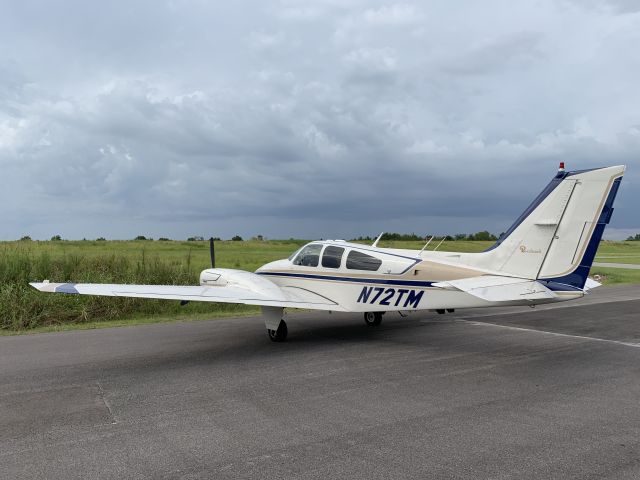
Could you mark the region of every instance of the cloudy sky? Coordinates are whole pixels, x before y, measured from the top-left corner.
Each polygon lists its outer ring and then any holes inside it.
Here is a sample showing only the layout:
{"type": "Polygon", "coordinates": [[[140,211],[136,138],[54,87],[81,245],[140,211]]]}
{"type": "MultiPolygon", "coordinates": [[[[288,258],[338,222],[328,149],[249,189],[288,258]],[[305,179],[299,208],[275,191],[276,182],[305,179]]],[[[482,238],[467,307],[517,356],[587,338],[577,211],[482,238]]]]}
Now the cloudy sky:
{"type": "Polygon", "coordinates": [[[99,2],[0,0],[0,239],[47,238],[57,233],[66,238],[131,238],[139,234],[183,238],[193,235],[342,238],[388,231],[439,233],[504,231],[554,174],[559,160],[576,169],[623,163],[629,167],[618,198],[609,238],[640,232],[640,54],[640,2],[632,0],[431,1],[398,3],[368,0],[300,0],[218,2],[197,0],[99,2]]]}

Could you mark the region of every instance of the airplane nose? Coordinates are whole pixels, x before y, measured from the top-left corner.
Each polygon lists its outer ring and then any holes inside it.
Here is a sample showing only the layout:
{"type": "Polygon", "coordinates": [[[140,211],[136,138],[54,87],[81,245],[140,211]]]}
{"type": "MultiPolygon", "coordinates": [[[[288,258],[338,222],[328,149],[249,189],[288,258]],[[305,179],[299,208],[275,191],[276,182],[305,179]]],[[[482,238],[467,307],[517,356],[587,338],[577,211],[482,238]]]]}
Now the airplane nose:
{"type": "Polygon", "coordinates": [[[268,263],[260,267],[256,270],[256,273],[267,271],[271,271],[278,270],[288,267],[290,263],[288,260],[284,259],[285,260],[279,260],[271,262],[268,263]]]}

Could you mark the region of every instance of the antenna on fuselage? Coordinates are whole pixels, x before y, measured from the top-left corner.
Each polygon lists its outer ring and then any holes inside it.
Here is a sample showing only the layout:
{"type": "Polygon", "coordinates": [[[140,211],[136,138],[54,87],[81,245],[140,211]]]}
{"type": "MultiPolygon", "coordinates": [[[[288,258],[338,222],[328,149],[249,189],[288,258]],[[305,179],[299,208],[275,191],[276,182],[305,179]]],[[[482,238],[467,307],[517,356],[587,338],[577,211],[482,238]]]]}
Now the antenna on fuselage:
{"type": "Polygon", "coordinates": [[[431,242],[433,240],[434,236],[432,236],[423,247],[420,251],[419,253],[421,254],[427,247],[431,242]]]}
{"type": "Polygon", "coordinates": [[[434,249],[433,251],[436,251],[445,240],[446,237],[443,237],[442,239],[434,249]]]}
{"type": "Polygon", "coordinates": [[[386,232],[381,232],[380,234],[373,243],[372,246],[373,247],[377,247],[377,245],[380,240],[384,234],[386,232]]]}

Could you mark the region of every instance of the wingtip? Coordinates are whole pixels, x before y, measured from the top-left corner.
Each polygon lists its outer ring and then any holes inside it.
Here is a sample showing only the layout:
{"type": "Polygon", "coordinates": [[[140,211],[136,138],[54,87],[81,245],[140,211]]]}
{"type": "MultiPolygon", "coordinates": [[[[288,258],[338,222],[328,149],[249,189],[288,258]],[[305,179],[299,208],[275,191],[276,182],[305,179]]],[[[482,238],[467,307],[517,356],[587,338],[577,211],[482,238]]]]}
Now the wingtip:
{"type": "MultiPolygon", "coordinates": [[[[51,293],[60,292],[59,288],[68,284],[54,283],[50,283],[47,279],[42,282],[30,282],[29,285],[39,291],[43,292],[47,292],[51,293]]],[[[76,291],[71,293],[77,293],[76,291]]]]}

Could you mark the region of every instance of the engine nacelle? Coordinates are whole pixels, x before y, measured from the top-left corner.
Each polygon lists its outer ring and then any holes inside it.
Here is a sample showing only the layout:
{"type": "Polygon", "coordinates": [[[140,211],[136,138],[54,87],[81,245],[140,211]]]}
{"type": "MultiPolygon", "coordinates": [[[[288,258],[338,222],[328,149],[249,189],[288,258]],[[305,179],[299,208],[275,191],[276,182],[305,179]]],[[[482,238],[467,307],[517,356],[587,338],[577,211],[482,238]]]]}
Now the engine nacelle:
{"type": "Polygon", "coordinates": [[[210,268],[202,271],[200,275],[200,286],[219,287],[241,288],[259,295],[263,295],[272,300],[283,300],[286,298],[280,288],[268,279],[261,276],[255,273],[241,270],[220,268],[210,268]]]}
{"type": "Polygon", "coordinates": [[[199,281],[201,286],[224,286],[228,284],[227,278],[223,273],[222,269],[206,269],[201,272],[199,281]]]}

